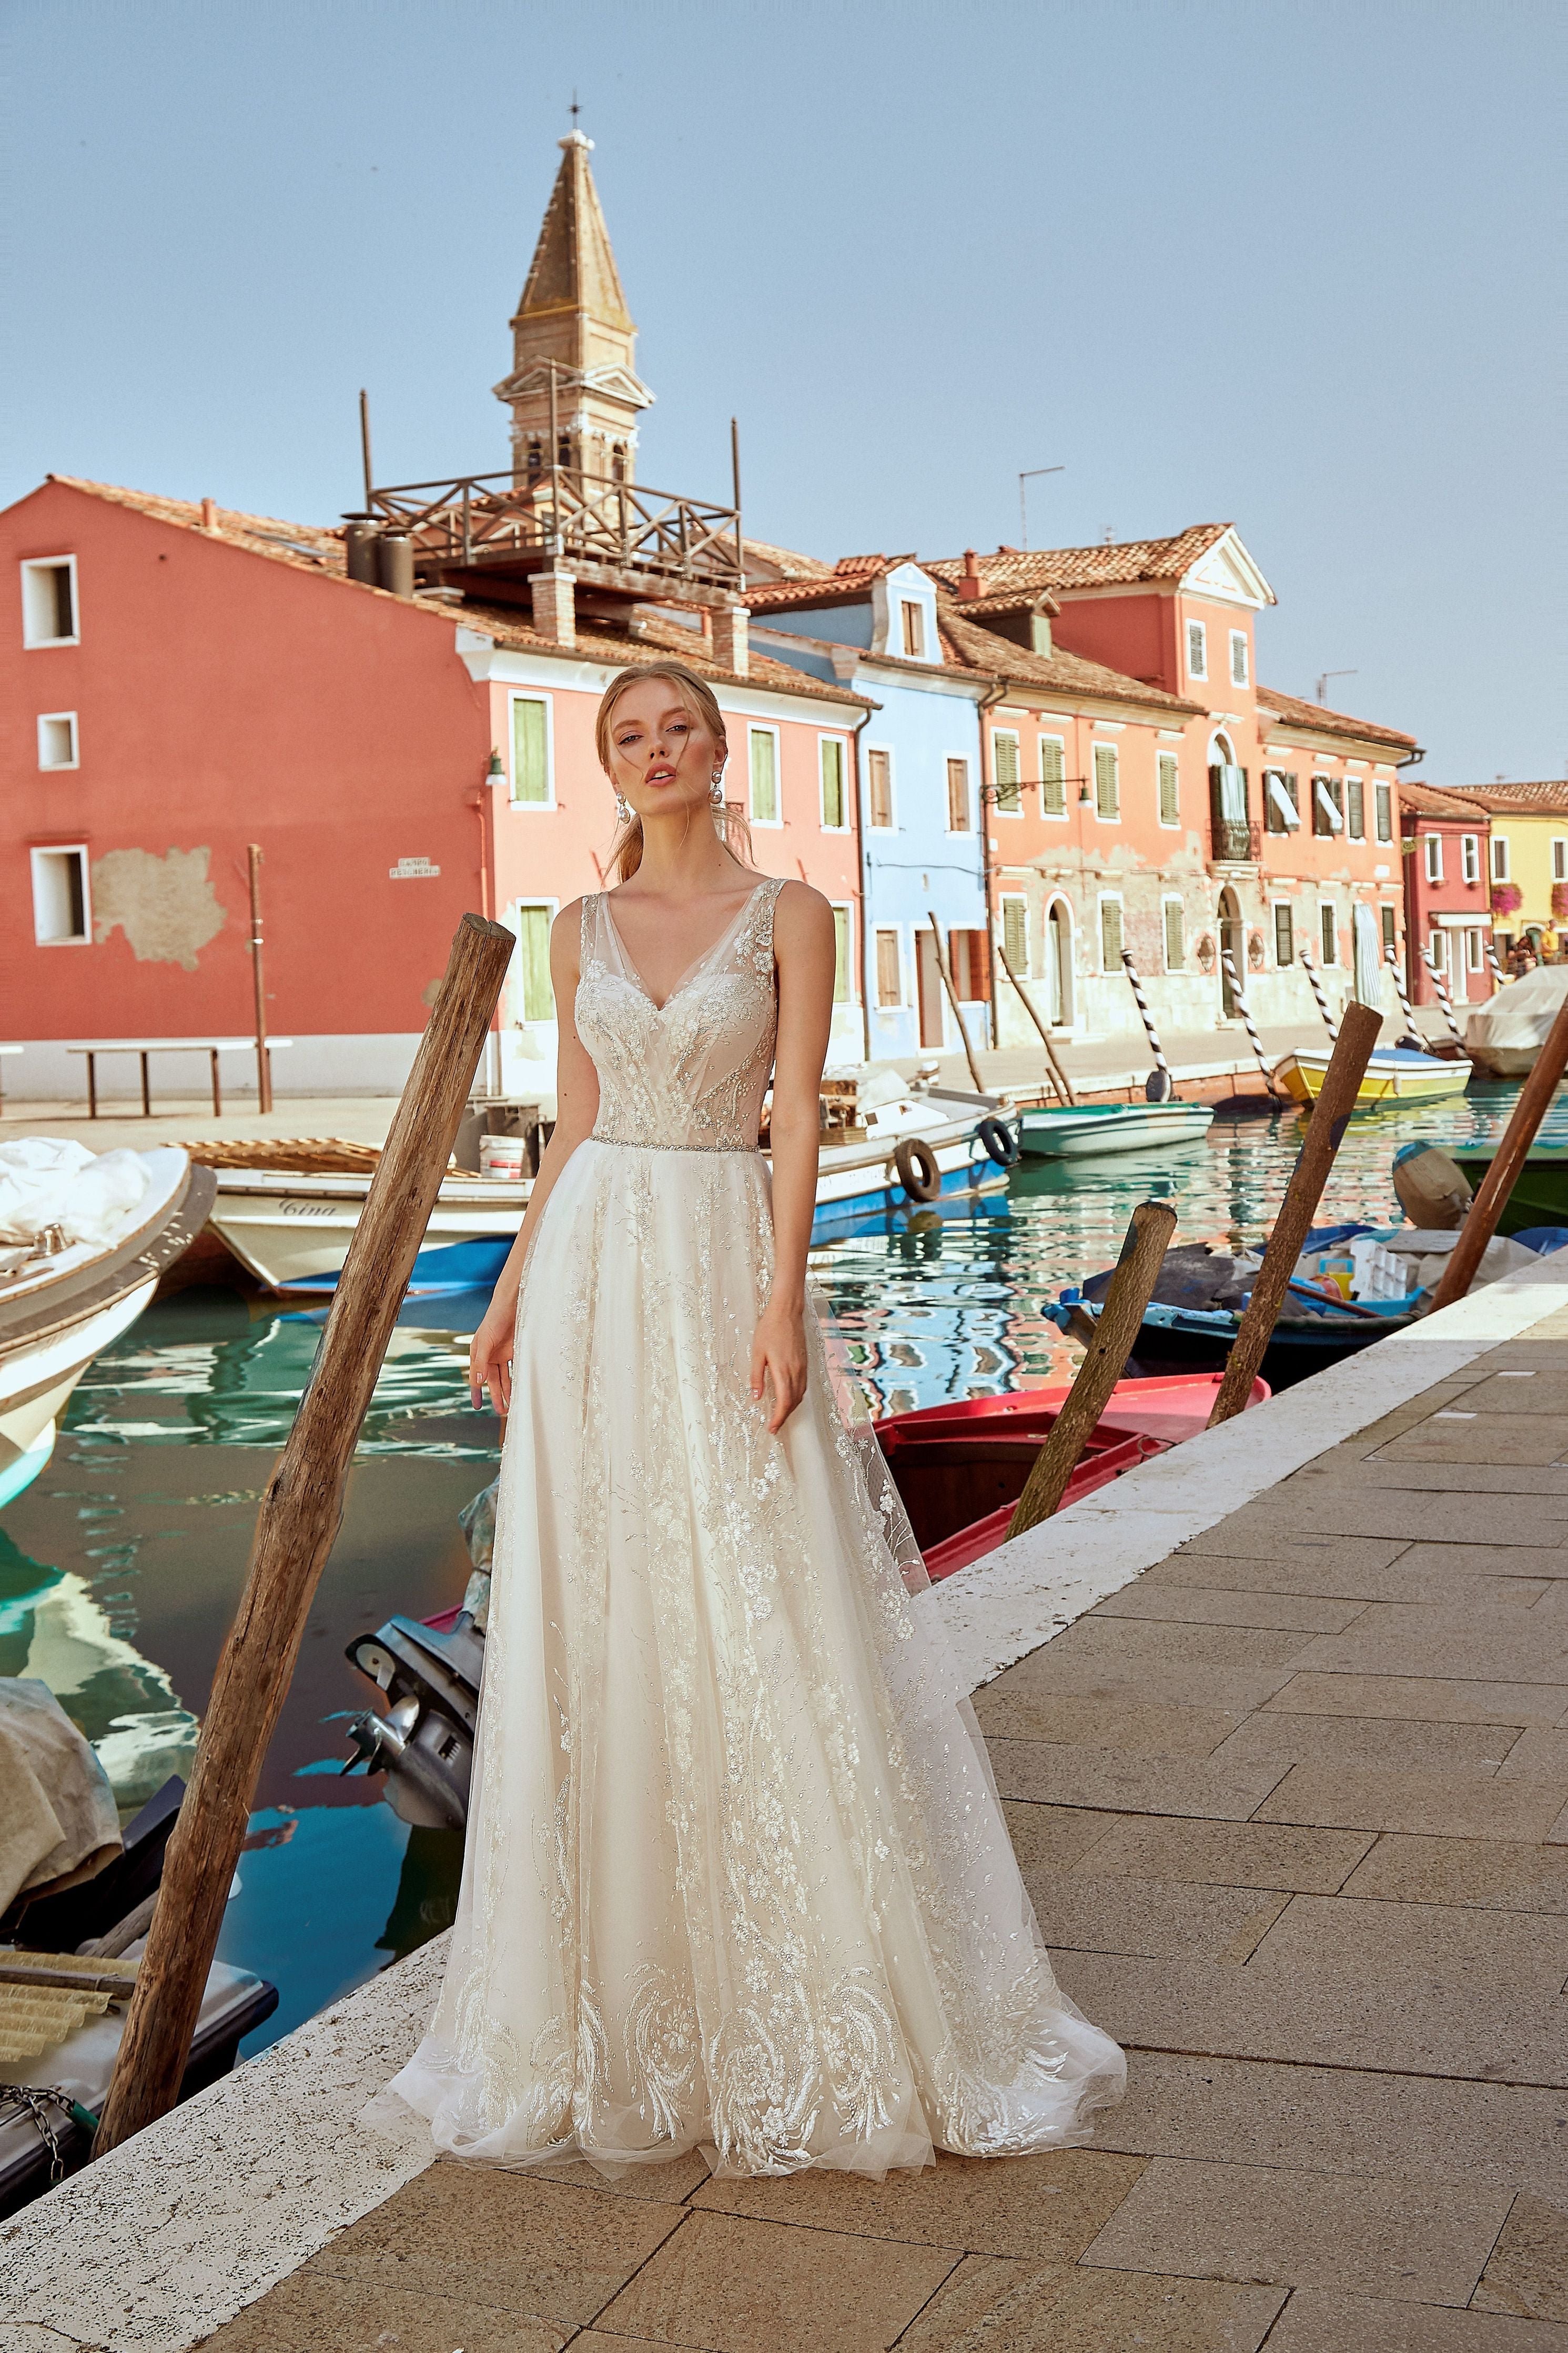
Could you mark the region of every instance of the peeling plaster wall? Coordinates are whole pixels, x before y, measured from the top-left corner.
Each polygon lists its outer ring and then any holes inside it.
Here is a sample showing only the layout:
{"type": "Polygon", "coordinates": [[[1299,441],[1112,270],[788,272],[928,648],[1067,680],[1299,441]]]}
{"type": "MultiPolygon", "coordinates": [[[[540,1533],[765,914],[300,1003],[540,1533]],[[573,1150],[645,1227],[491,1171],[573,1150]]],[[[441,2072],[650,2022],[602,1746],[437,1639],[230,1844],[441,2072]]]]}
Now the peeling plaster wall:
{"type": "Polygon", "coordinates": [[[188,973],[196,971],[198,953],[224,929],[227,918],[208,875],[211,850],[202,848],[186,851],[171,848],[163,858],[146,849],[124,849],[109,852],[91,865],[91,887],[95,943],[101,945],[118,925],[139,962],[174,963],[188,973]]]}

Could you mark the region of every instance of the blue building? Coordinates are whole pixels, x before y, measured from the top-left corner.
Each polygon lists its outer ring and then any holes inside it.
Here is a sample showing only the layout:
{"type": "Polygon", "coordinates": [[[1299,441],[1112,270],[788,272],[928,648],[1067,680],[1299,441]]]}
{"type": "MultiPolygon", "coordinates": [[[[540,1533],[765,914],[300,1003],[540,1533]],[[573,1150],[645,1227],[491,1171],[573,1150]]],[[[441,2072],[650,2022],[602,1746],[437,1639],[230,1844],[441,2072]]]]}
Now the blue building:
{"type": "Polygon", "coordinates": [[[835,568],[747,584],[752,642],[771,656],[868,698],[875,707],[856,732],[854,762],[862,871],[860,947],[868,1057],[878,1060],[959,1051],[961,1045],[943,991],[931,928],[932,914],[940,928],[972,1045],[991,1043],[991,965],[987,924],[979,712],[994,681],[947,658],[939,625],[939,586],[914,560],[878,555],[845,558],[835,568]]]}

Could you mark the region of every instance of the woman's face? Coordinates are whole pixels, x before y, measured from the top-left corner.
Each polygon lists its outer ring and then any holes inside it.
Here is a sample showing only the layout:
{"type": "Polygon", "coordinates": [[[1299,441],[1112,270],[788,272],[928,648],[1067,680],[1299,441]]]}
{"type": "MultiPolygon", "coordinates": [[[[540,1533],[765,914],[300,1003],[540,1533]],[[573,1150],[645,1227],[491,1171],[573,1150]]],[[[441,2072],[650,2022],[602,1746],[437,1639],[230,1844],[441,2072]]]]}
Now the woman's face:
{"type": "Polygon", "coordinates": [[[616,703],[609,733],[610,775],[621,795],[642,819],[710,802],[714,769],[722,765],[726,750],[704,722],[690,710],[668,681],[651,678],[630,686],[616,703]]]}

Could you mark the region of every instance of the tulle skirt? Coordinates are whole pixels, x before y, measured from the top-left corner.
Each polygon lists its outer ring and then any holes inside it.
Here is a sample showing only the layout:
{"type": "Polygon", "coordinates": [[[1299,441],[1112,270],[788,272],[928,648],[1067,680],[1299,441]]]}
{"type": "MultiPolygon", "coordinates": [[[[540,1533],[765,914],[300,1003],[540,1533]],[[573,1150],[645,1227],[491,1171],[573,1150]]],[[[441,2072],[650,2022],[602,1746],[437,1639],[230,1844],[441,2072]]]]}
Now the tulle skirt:
{"type": "Polygon", "coordinates": [[[982,2156],[1086,2141],[1092,2111],[1121,2096],[1124,2060],[1058,1989],[1013,1855],[976,1724],[940,1630],[919,1555],[874,1440],[854,1419],[816,1320],[808,1316],[809,1390],[778,1438],[749,1393],[750,1350],[772,1271],[768,1172],[757,1154],[652,1149],[589,1141],[566,1164],[534,1235],[520,1295],[513,1400],[503,1453],[485,1670],[463,1883],[445,1985],[429,2033],[389,2094],[429,2119],[437,2147],[459,2157],[518,2167],[579,2153],[609,2167],[702,2148],[717,2171],[781,2174],[816,2164],[880,2172],[931,2162],[934,2147],[982,2156]]]}

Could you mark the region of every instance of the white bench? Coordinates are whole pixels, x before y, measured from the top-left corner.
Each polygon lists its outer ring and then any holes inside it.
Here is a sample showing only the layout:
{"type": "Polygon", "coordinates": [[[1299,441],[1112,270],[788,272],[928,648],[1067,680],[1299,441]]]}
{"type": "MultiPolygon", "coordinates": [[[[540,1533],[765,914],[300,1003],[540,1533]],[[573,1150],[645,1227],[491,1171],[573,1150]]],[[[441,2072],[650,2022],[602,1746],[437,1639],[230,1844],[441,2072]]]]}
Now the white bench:
{"type": "MultiPolygon", "coordinates": [[[[89,1109],[90,1118],[99,1118],[96,1065],[99,1057],[135,1053],[140,1059],[142,1116],[152,1117],[149,1060],[153,1053],[205,1052],[209,1058],[214,1116],[223,1113],[218,1056],[225,1051],[256,1052],[255,1036],[210,1038],[156,1038],[67,1042],[65,1051],[87,1057],[89,1109]]],[[[292,1039],[273,1037],[266,1041],[270,1079],[270,1052],[292,1046],[292,1039]]]]}

